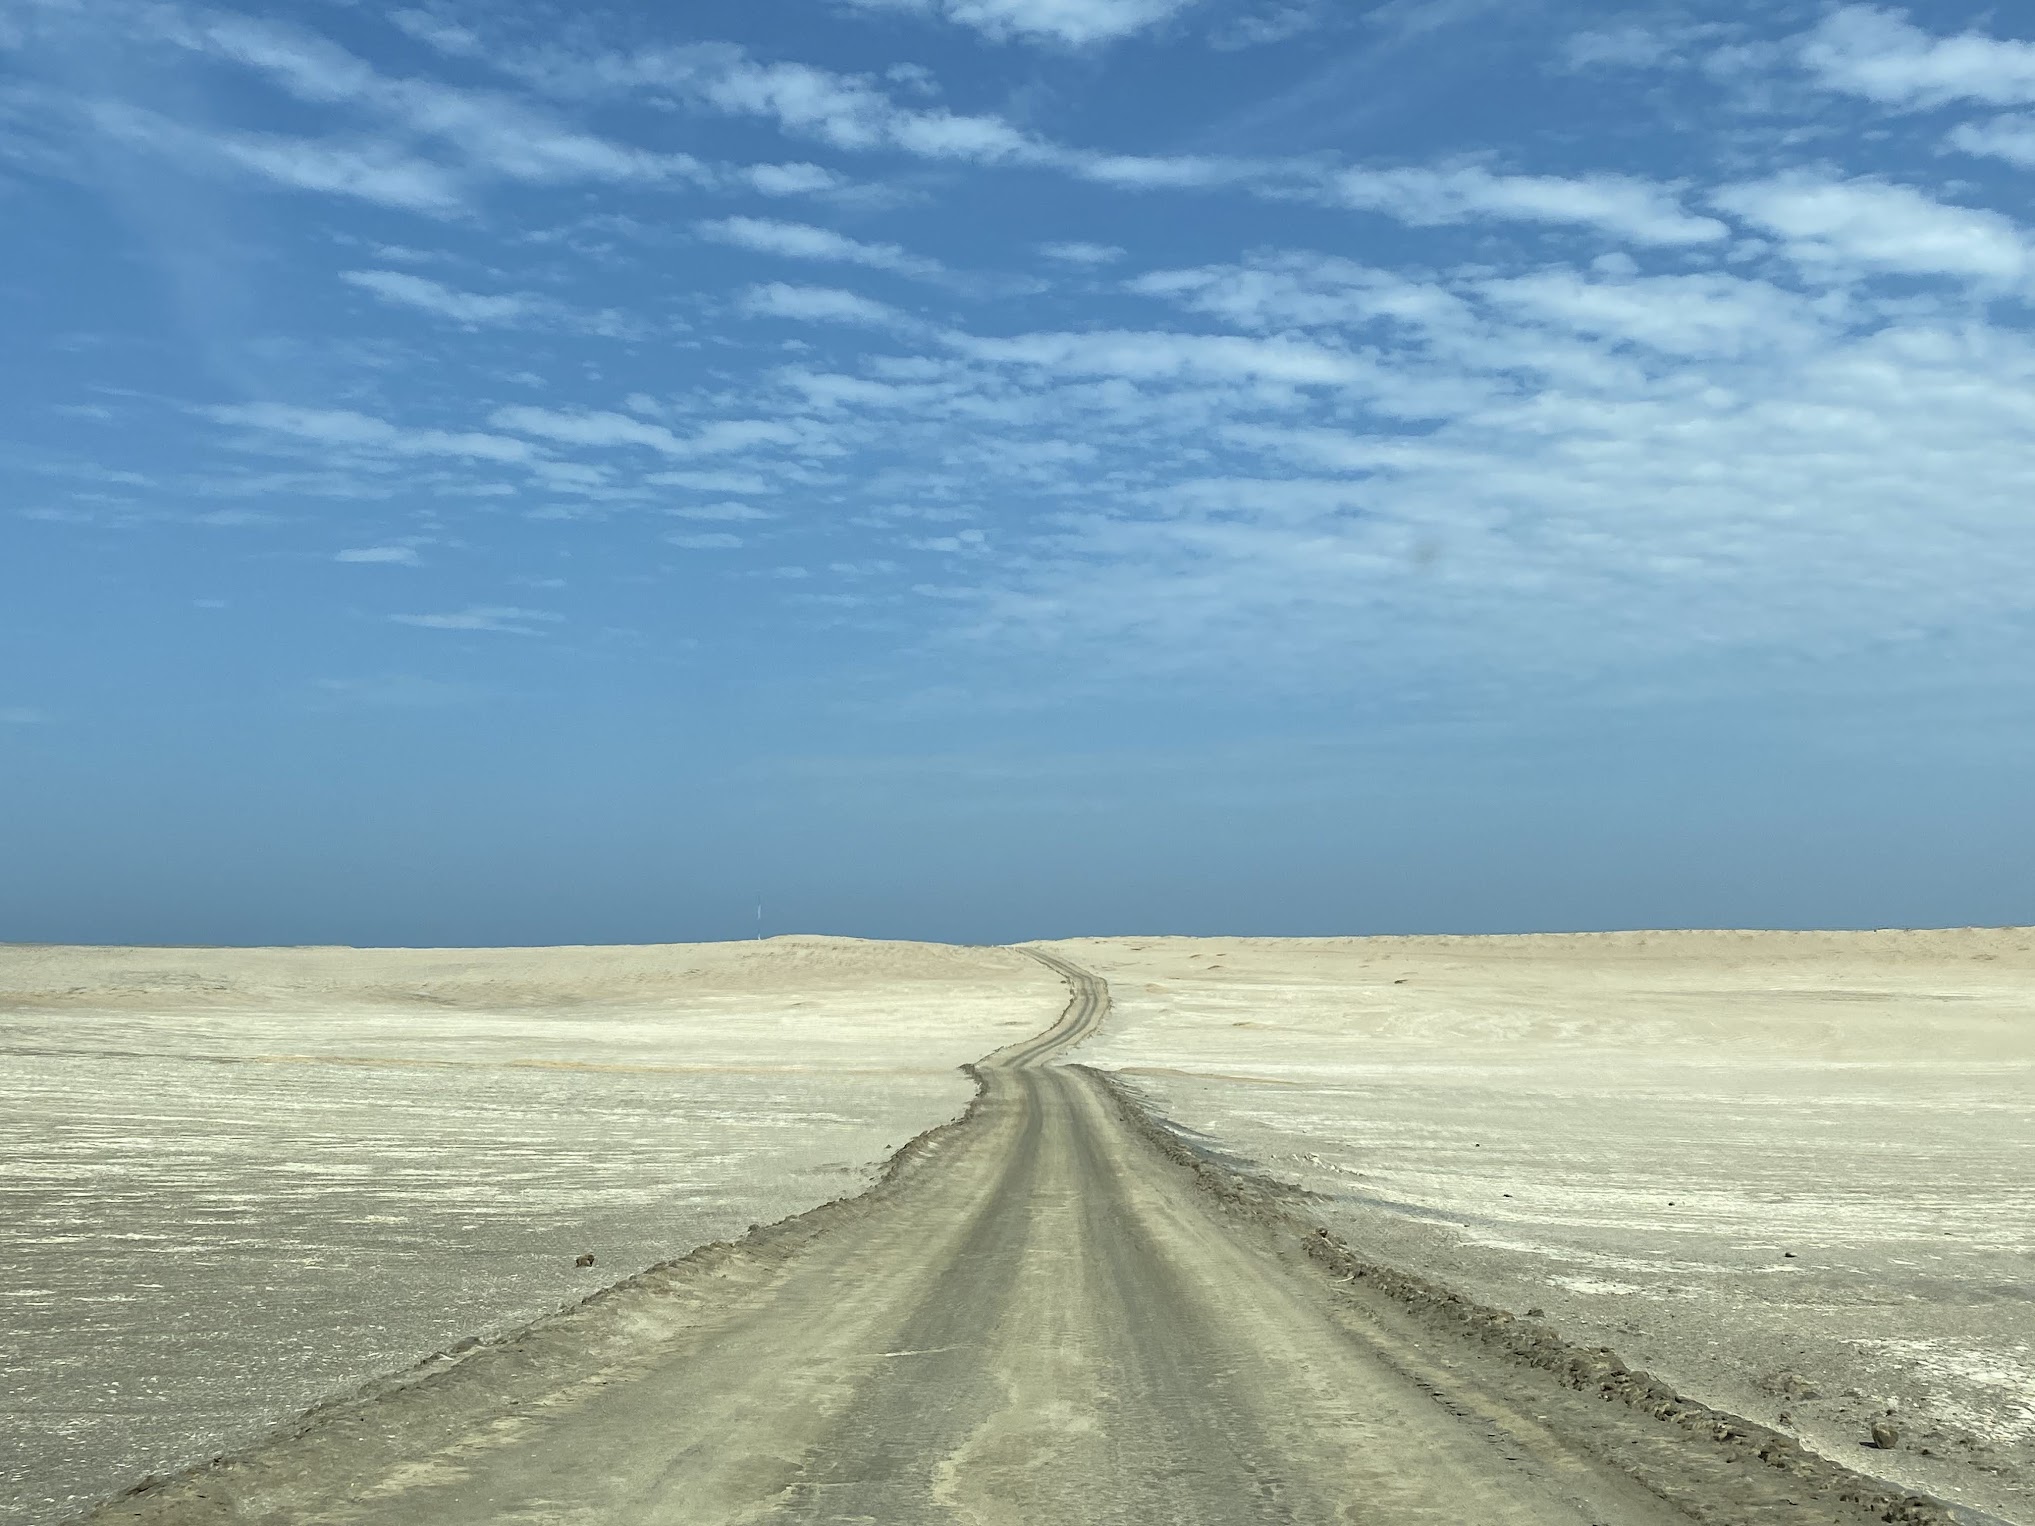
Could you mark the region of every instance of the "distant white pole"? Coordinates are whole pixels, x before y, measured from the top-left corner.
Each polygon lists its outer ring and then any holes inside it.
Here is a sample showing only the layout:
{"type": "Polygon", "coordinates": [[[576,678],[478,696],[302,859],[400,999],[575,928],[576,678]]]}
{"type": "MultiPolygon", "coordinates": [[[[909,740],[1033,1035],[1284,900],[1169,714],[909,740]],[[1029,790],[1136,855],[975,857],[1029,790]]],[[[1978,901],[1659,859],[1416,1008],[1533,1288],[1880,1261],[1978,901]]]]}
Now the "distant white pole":
{"type": "Polygon", "coordinates": [[[762,930],[763,918],[763,899],[759,897],[756,908],[756,940],[760,942],[763,936],[762,930]]]}

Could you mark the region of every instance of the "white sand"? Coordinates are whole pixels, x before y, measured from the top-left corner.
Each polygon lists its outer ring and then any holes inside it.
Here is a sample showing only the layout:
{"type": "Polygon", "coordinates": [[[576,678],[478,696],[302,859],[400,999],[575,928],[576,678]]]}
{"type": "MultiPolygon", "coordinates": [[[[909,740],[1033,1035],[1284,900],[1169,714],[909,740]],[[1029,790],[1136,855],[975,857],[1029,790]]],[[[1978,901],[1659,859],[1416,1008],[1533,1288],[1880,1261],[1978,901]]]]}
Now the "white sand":
{"type": "Polygon", "coordinates": [[[1066,990],[1035,962],[1008,950],[790,937],[752,944],[539,950],[131,949],[0,947],[0,1353],[0,1517],[54,1520],[99,1493],[247,1441],[266,1425],[470,1334],[511,1327],[651,1263],[862,1188],[888,1150],[964,1107],[973,1089],[956,1067],[1054,1021],[1066,990]]]}
{"type": "Polygon", "coordinates": [[[1540,1305],[1569,1337],[1610,1345],[1699,1398],[1796,1431],[1841,1460],[2020,1519],[2035,1513],[2035,930],[1839,934],[1704,932],[1486,938],[1072,940],[1052,946],[1111,980],[1117,1014],[1077,1058],[1128,1073],[1173,1117],[1283,1178],[1329,1196],[1319,1211],[1357,1243],[1515,1312],[1540,1305]],[[1894,1406],[1905,1438],[1895,1454],[1859,1450],[1867,1419],[1894,1406]],[[1789,1397],[1785,1373],[1809,1380],[1819,1397],[1789,1397]]]}

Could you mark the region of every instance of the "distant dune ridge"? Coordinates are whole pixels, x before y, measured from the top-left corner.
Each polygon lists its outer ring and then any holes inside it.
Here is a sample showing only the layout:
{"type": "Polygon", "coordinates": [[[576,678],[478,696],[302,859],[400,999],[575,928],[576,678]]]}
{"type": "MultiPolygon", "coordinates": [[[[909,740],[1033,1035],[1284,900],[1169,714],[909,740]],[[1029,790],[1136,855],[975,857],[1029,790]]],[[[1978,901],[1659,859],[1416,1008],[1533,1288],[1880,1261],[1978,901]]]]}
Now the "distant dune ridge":
{"type": "Polygon", "coordinates": [[[827,989],[958,980],[965,987],[1013,971],[1022,979],[1034,966],[1016,954],[948,945],[799,935],[730,943],[455,949],[416,948],[0,945],[0,1012],[11,1007],[252,1004],[320,1007],[335,1000],[419,1001],[434,1005],[491,1007],[661,1000],[687,1002],[704,993],[796,993],[812,983],[827,989]]]}
{"type": "Polygon", "coordinates": [[[1324,1195],[1319,1214],[1355,1245],[1517,1313],[1539,1305],[1570,1338],[1607,1346],[1710,1403],[1793,1431],[1841,1461],[2021,1520],[2035,1508],[2035,928],[1855,932],[1656,931],[1540,936],[1323,939],[1080,938],[1050,945],[1111,980],[1114,1019],[1082,1057],[1134,1080],[1164,1113],[1275,1175],[1324,1195]],[[1890,1407],[1898,1412],[1899,1449],[1860,1454],[1860,1441],[1890,1407]]]}

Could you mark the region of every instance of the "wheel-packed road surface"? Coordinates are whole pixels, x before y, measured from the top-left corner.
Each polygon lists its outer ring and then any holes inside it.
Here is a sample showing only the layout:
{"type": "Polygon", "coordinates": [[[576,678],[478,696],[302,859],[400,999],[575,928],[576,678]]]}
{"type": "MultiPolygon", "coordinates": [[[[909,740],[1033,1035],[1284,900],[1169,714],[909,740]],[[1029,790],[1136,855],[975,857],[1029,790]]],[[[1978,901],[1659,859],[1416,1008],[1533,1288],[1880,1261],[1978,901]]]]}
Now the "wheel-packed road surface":
{"type": "Polygon", "coordinates": [[[1548,1397],[1482,1372],[1469,1349],[1369,1315],[1316,1266],[1240,1220],[1140,1130],[1100,1076],[1056,1063],[1107,1011],[1103,983],[1055,959],[1074,993],[1054,1031],[991,1056],[979,1069],[985,1092],[967,1119],[931,1136],[872,1194],[635,1279],[593,1305],[453,1359],[375,1398],[337,1408],[257,1451],[105,1506],[103,1520],[333,1522],[444,1526],[484,1523],[1009,1523],[1164,1523],[1427,1523],[1480,1526],[1846,1519],[1761,1489],[1734,1499],[1729,1468],[1702,1458],[1667,1491],[1574,1430],[1583,1398],[1545,1382],[1548,1397]],[[1717,1507],[1689,1509],[1690,1490],[1717,1507]]]}

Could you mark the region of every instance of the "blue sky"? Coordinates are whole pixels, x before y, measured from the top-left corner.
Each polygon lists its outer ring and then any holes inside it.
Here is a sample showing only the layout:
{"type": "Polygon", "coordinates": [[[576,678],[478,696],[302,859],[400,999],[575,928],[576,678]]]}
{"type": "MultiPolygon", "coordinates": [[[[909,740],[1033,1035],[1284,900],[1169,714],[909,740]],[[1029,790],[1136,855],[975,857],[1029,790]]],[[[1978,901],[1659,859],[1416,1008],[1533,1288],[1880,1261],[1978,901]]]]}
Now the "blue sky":
{"type": "Polygon", "coordinates": [[[777,0],[620,8],[11,0],[0,8],[0,272],[9,314],[0,472],[0,937],[85,940],[500,942],[743,936],[765,896],[767,928],[984,940],[1087,931],[1365,932],[1682,924],[1855,925],[2035,921],[2028,798],[2035,591],[2035,29],[2006,9],[1488,0],[777,0]]]}

